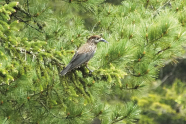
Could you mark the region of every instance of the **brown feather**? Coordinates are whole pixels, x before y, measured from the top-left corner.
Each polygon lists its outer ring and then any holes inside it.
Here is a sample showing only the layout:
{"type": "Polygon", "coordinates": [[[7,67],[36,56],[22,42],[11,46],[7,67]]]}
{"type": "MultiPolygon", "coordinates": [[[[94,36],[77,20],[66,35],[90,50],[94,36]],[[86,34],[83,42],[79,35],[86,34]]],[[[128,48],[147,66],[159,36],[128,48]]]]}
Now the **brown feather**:
{"type": "Polygon", "coordinates": [[[96,52],[97,47],[97,43],[100,41],[97,42],[97,40],[101,38],[100,36],[96,35],[92,36],[87,40],[87,42],[80,47],[75,54],[72,59],[66,67],[62,70],[61,74],[62,76],[64,75],[71,70],[80,66],[81,64],[86,63],[93,57],[95,52],[96,52]]]}

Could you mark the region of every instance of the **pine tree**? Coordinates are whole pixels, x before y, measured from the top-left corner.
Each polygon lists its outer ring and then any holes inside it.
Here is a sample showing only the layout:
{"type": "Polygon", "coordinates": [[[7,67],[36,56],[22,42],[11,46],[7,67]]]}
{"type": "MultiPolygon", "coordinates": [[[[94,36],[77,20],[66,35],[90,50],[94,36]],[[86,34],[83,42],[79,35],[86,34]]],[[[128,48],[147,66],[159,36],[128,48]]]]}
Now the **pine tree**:
{"type": "Polygon", "coordinates": [[[171,86],[169,85],[165,85],[162,87],[156,87],[162,83],[158,81],[153,83],[154,87],[156,90],[150,92],[146,97],[142,98],[133,98],[138,101],[138,105],[142,108],[141,117],[140,121],[137,123],[142,124],[163,124],[167,123],[172,124],[178,123],[176,124],[182,124],[186,123],[186,118],[185,120],[186,112],[186,106],[185,108],[186,101],[185,96],[186,98],[185,82],[181,82],[180,80],[176,79],[171,86]]]}
{"type": "Polygon", "coordinates": [[[90,123],[97,117],[102,124],[125,123],[132,123],[139,118],[140,111],[135,102],[131,100],[131,96],[141,96],[147,94],[147,88],[157,77],[158,71],[168,59],[176,63],[176,58],[181,56],[183,52],[183,47],[185,40],[185,24],[186,20],[185,7],[186,2],[183,0],[176,1],[158,0],[126,0],[117,5],[110,4],[103,0],[65,0],[59,1],[41,0],[37,1],[29,0],[20,0],[17,2],[12,2],[8,0],[0,2],[0,79],[0,122],[5,123],[62,123],[77,124],[90,123]],[[89,67],[95,71],[91,75],[84,65],[68,73],[64,76],[60,76],[60,72],[68,63],[74,54],[76,49],[82,44],[86,42],[87,38],[95,34],[102,35],[109,43],[108,45],[102,44],[98,44],[98,48],[96,53],[89,63],[89,67]]]}

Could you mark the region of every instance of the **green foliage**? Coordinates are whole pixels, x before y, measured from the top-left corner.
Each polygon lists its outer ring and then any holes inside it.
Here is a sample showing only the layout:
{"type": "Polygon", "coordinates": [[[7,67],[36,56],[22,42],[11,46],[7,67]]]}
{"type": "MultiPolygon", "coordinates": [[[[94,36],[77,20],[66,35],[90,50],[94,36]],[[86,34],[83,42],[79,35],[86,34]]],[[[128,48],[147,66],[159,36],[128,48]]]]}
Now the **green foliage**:
{"type": "Polygon", "coordinates": [[[177,78],[171,87],[169,86],[159,87],[154,91],[150,92],[146,97],[139,99],[140,98],[135,98],[133,99],[137,100],[138,104],[142,109],[142,113],[141,118],[139,122],[139,124],[149,123],[150,124],[163,124],[168,123],[172,124],[177,123],[182,124],[186,123],[186,118],[185,120],[186,112],[186,108],[185,104],[186,104],[185,96],[186,92],[185,87],[185,83],[183,83],[179,80],[177,78]]]}
{"type": "Polygon", "coordinates": [[[182,48],[186,39],[184,26],[186,15],[182,14],[185,8],[185,2],[181,0],[178,2],[173,1],[169,2],[164,0],[158,1],[124,1],[119,5],[113,5],[101,0],[73,0],[66,1],[34,0],[24,1],[26,0],[19,0],[19,6],[17,2],[10,2],[6,0],[0,8],[0,102],[1,100],[0,108],[1,112],[0,114],[1,122],[6,123],[69,123],[73,124],[78,123],[91,123],[94,118],[99,118],[103,124],[121,123],[131,123],[138,119],[140,110],[130,99],[134,95],[146,94],[147,86],[152,83],[155,79],[159,70],[163,65],[165,61],[181,56],[183,52],[182,48]],[[95,69],[92,74],[83,66],[68,73],[64,76],[59,76],[60,72],[69,62],[77,48],[86,41],[88,37],[96,34],[102,34],[102,37],[109,41],[108,45],[102,44],[98,44],[98,48],[96,53],[89,63],[90,68],[95,69]]]}

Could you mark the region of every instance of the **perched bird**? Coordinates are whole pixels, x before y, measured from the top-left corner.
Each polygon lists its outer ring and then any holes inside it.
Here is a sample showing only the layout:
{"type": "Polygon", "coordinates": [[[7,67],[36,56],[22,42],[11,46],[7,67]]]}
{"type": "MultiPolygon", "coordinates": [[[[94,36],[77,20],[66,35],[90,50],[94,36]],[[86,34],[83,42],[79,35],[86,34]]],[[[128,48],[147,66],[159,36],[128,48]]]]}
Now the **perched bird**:
{"type": "Polygon", "coordinates": [[[97,47],[97,43],[102,42],[109,43],[106,40],[97,35],[93,35],[95,36],[92,36],[88,39],[86,43],[81,46],[76,52],[75,54],[69,63],[61,72],[62,77],[64,74],[65,76],[65,74],[73,69],[78,67],[84,63],[86,64],[87,69],[91,72],[92,72],[88,67],[87,65],[89,60],[93,57],[95,52],[96,52],[97,47]]]}

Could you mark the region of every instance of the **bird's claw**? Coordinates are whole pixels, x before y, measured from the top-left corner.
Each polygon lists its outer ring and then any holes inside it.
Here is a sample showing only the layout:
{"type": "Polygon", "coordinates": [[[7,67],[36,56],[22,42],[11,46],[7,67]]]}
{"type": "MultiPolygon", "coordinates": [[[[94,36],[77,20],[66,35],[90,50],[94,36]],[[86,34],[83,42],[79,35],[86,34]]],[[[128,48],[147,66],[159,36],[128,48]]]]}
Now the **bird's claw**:
{"type": "Polygon", "coordinates": [[[90,70],[86,64],[86,68],[89,70],[89,74],[92,74],[93,70],[90,70]]]}
{"type": "Polygon", "coordinates": [[[93,70],[89,70],[89,74],[92,74],[93,70]]]}

